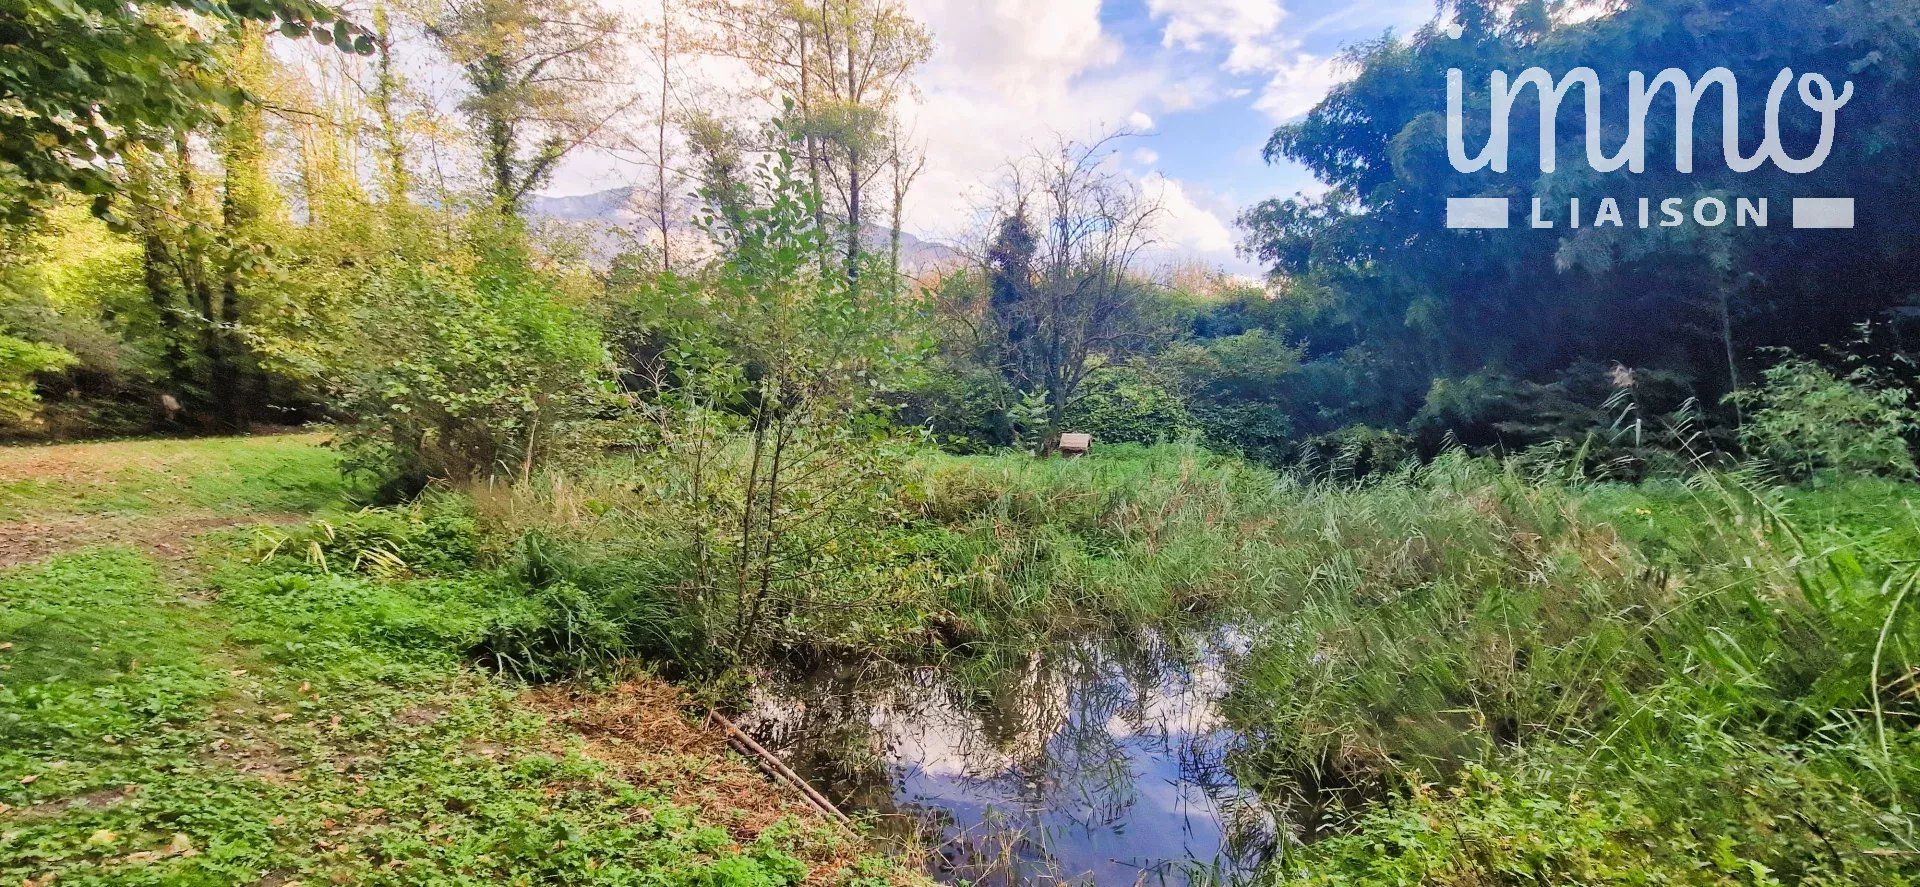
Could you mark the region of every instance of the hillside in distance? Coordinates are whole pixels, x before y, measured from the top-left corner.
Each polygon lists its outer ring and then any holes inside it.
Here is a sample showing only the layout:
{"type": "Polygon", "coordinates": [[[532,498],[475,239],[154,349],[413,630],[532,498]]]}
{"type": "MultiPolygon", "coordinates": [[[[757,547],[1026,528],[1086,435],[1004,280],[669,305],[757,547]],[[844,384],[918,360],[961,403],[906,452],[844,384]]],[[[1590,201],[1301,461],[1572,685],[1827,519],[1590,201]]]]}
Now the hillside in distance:
{"type": "MultiPolygon", "coordinates": [[[[654,235],[653,225],[640,208],[638,188],[627,186],[580,195],[558,197],[537,195],[527,200],[526,211],[530,217],[568,228],[584,228],[587,257],[597,264],[603,264],[621,251],[654,235]]],[[[920,239],[909,233],[901,232],[901,264],[903,272],[913,276],[951,268],[964,262],[964,254],[948,244],[920,239]]],[[[891,232],[887,227],[870,224],[864,227],[862,237],[872,250],[883,251],[888,248],[891,232]]],[[[676,220],[671,224],[677,241],[682,234],[695,238],[699,235],[686,222],[676,220]]]]}

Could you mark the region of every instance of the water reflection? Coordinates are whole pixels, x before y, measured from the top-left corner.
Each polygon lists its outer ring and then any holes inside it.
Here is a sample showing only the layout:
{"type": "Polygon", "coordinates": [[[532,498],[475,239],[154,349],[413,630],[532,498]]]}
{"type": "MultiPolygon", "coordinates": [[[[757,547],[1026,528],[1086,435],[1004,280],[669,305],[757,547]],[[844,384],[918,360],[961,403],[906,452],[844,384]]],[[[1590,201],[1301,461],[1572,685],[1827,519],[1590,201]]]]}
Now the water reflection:
{"type": "Polygon", "coordinates": [[[878,661],[839,665],[780,683],[762,695],[741,723],[837,802],[845,806],[887,814],[896,831],[934,847],[936,876],[988,884],[1186,884],[1200,870],[1223,876],[1247,870],[1270,841],[1271,827],[1252,795],[1236,787],[1223,762],[1233,739],[1214,706],[1226,688],[1221,668],[1233,645],[1220,637],[1191,642],[1150,637],[1127,642],[1067,642],[1046,650],[967,659],[963,665],[904,667],[878,661]]]}

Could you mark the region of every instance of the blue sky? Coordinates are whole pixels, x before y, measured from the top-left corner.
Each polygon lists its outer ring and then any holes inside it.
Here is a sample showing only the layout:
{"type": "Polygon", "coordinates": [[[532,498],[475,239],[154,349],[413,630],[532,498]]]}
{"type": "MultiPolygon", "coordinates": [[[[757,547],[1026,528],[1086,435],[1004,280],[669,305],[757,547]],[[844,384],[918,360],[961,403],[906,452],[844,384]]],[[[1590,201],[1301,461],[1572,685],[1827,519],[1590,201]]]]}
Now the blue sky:
{"type": "Polygon", "coordinates": [[[1404,35],[1434,17],[1434,0],[1395,0],[1364,4],[1326,0],[905,0],[933,31],[939,48],[921,79],[918,113],[922,135],[928,139],[929,174],[916,191],[915,233],[939,237],[947,225],[964,221],[969,191],[1027,143],[1048,141],[1054,133],[1083,138],[1123,126],[1144,132],[1124,145],[1117,162],[1167,205],[1162,258],[1196,258],[1247,274],[1258,270],[1233,256],[1233,219],[1240,209],[1263,198],[1314,189],[1313,179],[1297,165],[1265,165],[1259,152],[1275,126],[1310,109],[1346,72],[1336,59],[1343,47],[1393,31],[1404,35]]]}

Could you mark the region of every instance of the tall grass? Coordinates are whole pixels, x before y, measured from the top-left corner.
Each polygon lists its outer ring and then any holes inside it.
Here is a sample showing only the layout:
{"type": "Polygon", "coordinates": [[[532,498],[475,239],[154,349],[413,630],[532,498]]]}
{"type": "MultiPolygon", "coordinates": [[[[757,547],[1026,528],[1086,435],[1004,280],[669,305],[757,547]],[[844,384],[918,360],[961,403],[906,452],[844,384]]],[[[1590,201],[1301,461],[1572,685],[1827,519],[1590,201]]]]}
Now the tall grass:
{"type": "Polygon", "coordinates": [[[1714,473],[1636,487],[1595,485],[1452,455],[1365,485],[1299,485],[1275,529],[1280,603],[1241,670],[1229,711],[1253,738],[1240,766],[1301,822],[1351,834],[1291,854],[1280,870],[1320,880],[1371,883],[1732,883],[1898,881],[1917,872],[1911,804],[1920,776],[1913,735],[1919,635],[1907,609],[1916,578],[1907,487],[1859,483],[1845,496],[1807,496],[1751,475],[1714,473]],[[1907,526],[1889,529],[1868,523],[1901,512],[1907,526]]]}
{"type": "Polygon", "coordinates": [[[1263,552],[1274,512],[1285,506],[1284,487],[1273,473],[1187,445],[1106,447],[1098,458],[1037,460],[1017,454],[982,457],[923,456],[912,468],[921,481],[912,504],[921,521],[938,528],[931,550],[958,578],[945,590],[944,605],[953,618],[967,620],[978,633],[1039,633],[1097,625],[1112,628],[1163,620],[1178,613],[1228,604],[1261,581],[1263,552]]]}
{"type": "Polygon", "coordinates": [[[667,463],[613,459],[477,490],[470,517],[364,517],[306,543],[329,562],[484,572],[466,641],[474,654],[536,679],[640,654],[698,671],[789,656],[917,656],[1030,648],[1066,633],[1233,623],[1251,644],[1234,666],[1226,713],[1247,739],[1233,767],[1298,829],[1266,877],[1356,883],[1907,883],[1920,869],[1913,805],[1920,788],[1920,628],[1915,619],[1920,539],[1910,483],[1835,480],[1794,488],[1752,472],[1710,472],[1634,485],[1592,482],[1549,458],[1497,461],[1458,455],[1364,478],[1280,474],[1184,445],[1110,447],[1077,460],[908,453],[889,483],[842,491],[871,501],[791,546],[825,553],[786,588],[771,643],[741,662],[732,598],[700,593],[694,550],[730,503],[667,463]],[[435,565],[421,543],[469,518],[477,534],[454,566],[435,565]]]}

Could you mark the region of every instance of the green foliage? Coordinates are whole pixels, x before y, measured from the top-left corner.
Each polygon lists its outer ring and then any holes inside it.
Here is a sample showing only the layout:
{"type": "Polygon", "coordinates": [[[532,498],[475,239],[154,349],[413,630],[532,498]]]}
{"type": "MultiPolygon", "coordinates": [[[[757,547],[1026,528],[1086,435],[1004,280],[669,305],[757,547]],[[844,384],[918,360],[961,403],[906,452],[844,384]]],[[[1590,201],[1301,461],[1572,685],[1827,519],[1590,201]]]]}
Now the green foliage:
{"type": "Polygon", "coordinates": [[[789,854],[774,848],[760,848],[752,856],[734,856],[718,860],[692,874],[687,883],[693,887],[783,887],[799,883],[805,875],[805,866],[789,854]]]}
{"type": "Polygon", "coordinates": [[[1282,863],[1291,883],[1325,885],[1465,885],[1563,883],[1641,885],[1911,884],[1917,875],[1898,852],[1875,839],[1898,831],[1900,814],[1885,809],[1871,787],[1848,784],[1848,749],[1800,749],[1742,741],[1705,731],[1687,745],[1620,764],[1593,766],[1574,748],[1554,748],[1529,757],[1511,776],[1472,766],[1447,790],[1424,788],[1364,816],[1357,829],[1300,852],[1282,863]],[[1725,791],[1732,784],[1744,788],[1737,796],[1725,791]]]}
{"type": "MultiPolygon", "coordinates": [[[[1351,74],[1308,114],[1275,130],[1264,151],[1269,160],[1301,163],[1329,188],[1321,194],[1270,199],[1244,212],[1247,246],[1269,265],[1288,334],[1307,344],[1306,365],[1326,377],[1295,417],[1335,411],[1332,428],[1358,421],[1395,428],[1414,416],[1437,383],[1500,376],[1517,385],[1552,385],[1582,361],[1679,374],[1709,407],[1748,378],[1755,357],[1772,345],[1809,353],[1846,339],[1855,324],[1880,321],[1909,302],[1905,278],[1912,242],[1898,220],[1865,220],[1840,244],[1830,237],[1774,226],[1594,226],[1592,212],[1602,194],[1629,211],[1637,199],[1769,194],[1777,212],[1785,195],[1810,187],[1889,195],[1909,193],[1912,183],[1887,171],[1909,165],[1886,154],[1915,112],[1914,62],[1920,47],[1907,25],[1911,10],[1902,3],[1833,4],[1792,0],[1718,4],[1689,0],[1632,0],[1595,17],[1563,16],[1528,0],[1470,0],[1434,24],[1351,46],[1351,74]],[[1855,85],[1843,129],[1852,134],[1805,177],[1773,168],[1733,171],[1715,148],[1698,150],[1698,168],[1676,170],[1675,140],[1691,126],[1700,129],[1693,146],[1719,143],[1705,115],[1678,126],[1669,106],[1652,108],[1645,134],[1646,169],[1597,172],[1587,163],[1580,103],[1559,104],[1556,170],[1543,173],[1535,157],[1539,124],[1532,106],[1515,106],[1509,167],[1463,174],[1448,165],[1447,71],[1464,71],[1465,141],[1472,152],[1487,139],[1488,71],[1519,72],[1536,66],[1556,76],[1576,68],[1595,71],[1610,110],[1624,107],[1629,72],[1728,70],[1747,96],[1760,92],[1782,70],[1814,72],[1855,85]],[[1446,196],[1496,194],[1523,208],[1538,200],[1555,226],[1466,233],[1445,226],[1446,196]],[[1589,218],[1575,226],[1566,217],[1568,197],[1578,197],[1589,218]]],[[[1784,123],[1783,143],[1812,145],[1820,121],[1813,115],[1784,123]]],[[[1724,428],[1735,424],[1732,410],[1711,410],[1703,417],[1724,428]]]]}
{"type": "Polygon", "coordinates": [[[1154,374],[1135,365],[1103,367],[1092,372],[1065,413],[1061,425],[1063,430],[1091,433],[1096,442],[1147,443],[1176,440],[1193,431],[1194,423],[1179,395],[1154,374]]]}
{"type": "Polygon", "coordinates": [[[1407,435],[1362,425],[1356,425],[1326,434],[1314,436],[1300,443],[1296,457],[1299,471],[1312,475],[1320,475],[1334,479],[1357,479],[1380,473],[1390,472],[1408,465],[1417,455],[1413,439],[1407,435]]]}
{"type": "Polygon", "coordinates": [[[1009,416],[1009,404],[1017,404],[1017,396],[998,373],[967,362],[951,362],[937,357],[924,372],[912,374],[897,396],[902,403],[897,419],[903,426],[924,428],[945,448],[958,453],[979,453],[1014,443],[1013,421],[1009,416]]]}
{"type": "Polygon", "coordinates": [[[115,234],[76,205],[62,202],[31,223],[10,228],[7,246],[0,248],[0,336],[16,341],[8,349],[16,360],[0,373],[6,380],[7,418],[0,418],[0,433],[61,435],[77,431],[123,431],[99,398],[145,389],[149,376],[150,312],[138,287],[138,252],[127,239],[115,234]],[[19,360],[24,353],[38,369],[24,370],[19,360]],[[64,353],[64,358],[46,361],[47,350],[64,353]]]}
{"type": "Polygon", "coordinates": [[[1053,424],[1054,409],[1045,392],[1036,389],[1024,392],[1007,407],[1007,417],[1013,433],[1012,444],[1015,448],[1035,453],[1047,445],[1047,431],[1053,424]]]}
{"type": "Polygon", "coordinates": [[[249,21],[275,23],[289,36],[312,36],[350,51],[371,52],[374,46],[366,34],[323,3],[306,0],[229,0],[191,3],[177,0],[129,4],[100,0],[9,0],[0,6],[0,43],[13,48],[0,61],[0,215],[17,222],[62,186],[93,198],[96,211],[104,213],[119,186],[117,158],[130,143],[192,128],[247,98],[223,78],[228,60],[221,42],[205,37],[188,15],[204,16],[200,26],[215,31],[249,21]]]}
{"type": "Polygon", "coordinates": [[[64,350],[0,334],[0,431],[31,425],[35,420],[39,400],[34,389],[35,377],[40,374],[60,371],[77,363],[77,358],[64,350]]]}
{"type": "Polygon", "coordinates": [[[1880,474],[1911,479],[1917,469],[1906,437],[1920,427],[1920,412],[1915,412],[1910,392],[1890,384],[1868,369],[1858,369],[1842,377],[1811,361],[1790,356],[1763,372],[1763,387],[1735,395],[1749,411],[1740,439],[1750,455],[1763,459],[1790,477],[1805,478],[1823,474],[1880,474]]]}
{"type": "Polygon", "coordinates": [[[1177,614],[1226,604],[1236,583],[1257,572],[1255,541],[1268,508],[1276,507],[1274,475],[1188,444],[1149,447],[1126,444],[1101,446],[1088,458],[1037,460],[1020,453],[966,458],[925,456],[916,462],[915,473],[925,477],[912,492],[926,524],[925,557],[931,558],[944,583],[929,589],[939,603],[939,620],[954,639],[986,639],[1020,643],[1078,627],[1136,627],[1177,621],[1177,614]]]}
{"type": "Polygon", "coordinates": [[[400,490],[415,490],[436,479],[464,486],[498,475],[518,473],[562,446],[574,424],[592,415],[608,393],[607,356],[595,326],[561,300],[552,283],[509,252],[491,255],[472,265],[440,264],[398,269],[373,281],[359,325],[365,348],[348,370],[346,404],[356,420],[351,444],[360,460],[391,478],[400,490]]]}
{"type": "Polygon", "coordinates": [[[1283,459],[1293,430],[1293,395],[1302,352],[1265,329],[1254,329],[1238,334],[1177,345],[1155,359],[1184,391],[1194,420],[1212,445],[1229,452],[1240,452],[1260,461],[1277,462],[1283,459]]]}
{"type": "Polygon", "coordinates": [[[268,557],[283,553],[300,559],[322,571],[362,572],[377,575],[417,575],[452,574],[477,566],[480,555],[478,529],[469,509],[452,496],[434,496],[400,508],[371,508],[332,519],[322,519],[292,532],[268,534],[268,557]]]}
{"type": "Polygon", "coordinates": [[[791,154],[783,151],[704,194],[710,206],[701,224],[724,250],[719,259],[694,276],[662,275],[658,289],[664,312],[710,321],[708,325],[654,325],[671,334],[661,349],[668,374],[682,383],[659,394],[662,443],[649,460],[677,529],[685,533],[690,569],[676,587],[687,610],[703,619],[703,633],[736,652],[826,640],[812,634],[847,594],[886,598],[899,560],[887,537],[853,531],[894,521],[891,493],[904,440],[887,419],[884,392],[896,387],[924,349],[913,325],[918,313],[872,256],[844,259],[835,246],[835,231],[821,226],[819,196],[803,180],[791,154]]]}
{"type": "MultiPolygon", "coordinates": [[[[451,495],[437,495],[400,508],[376,508],[322,520],[289,532],[262,532],[261,557],[281,571],[270,586],[273,594],[301,597],[354,595],[357,621],[380,615],[377,636],[397,639],[403,647],[432,646],[460,654],[520,679],[544,681],[578,676],[640,654],[692,659],[699,644],[693,621],[679,611],[668,587],[670,574],[638,553],[615,546],[592,551],[548,538],[537,530],[525,532],[506,549],[489,553],[487,539],[464,500],[451,495]]],[[[312,637],[323,633],[316,622],[301,629],[312,637]]],[[[358,643],[372,644],[370,637],[355,636],[358,643]]]]}
{"type": "Polygon", "coordinates": [[[1903,494],[1861,484],[1814,507],[1792,492],[1753,486],[1751,477],[1700,475],[1689,484],[1570,485],[1455,456],[1357,488],[1317,484],[1283,512],[1275,533],[1303,549],[1279,560],[1278,588],[1296,588],[1286,628],[1257,643],[1230,699],[1230,717],[1256,737],[1240,763],[1268,795],[1348,836],[1293,850],[1286,870],[1322,883],[1523,883],[1535,879],[1632,884],[1643,871],[1695,883],[1906,883],[1904,800],[1920,776],[1903,732],[1916,714],[1902,690],[1920,641],[1906,606],[1913,533],[1878,529],[1903,494]]]}

